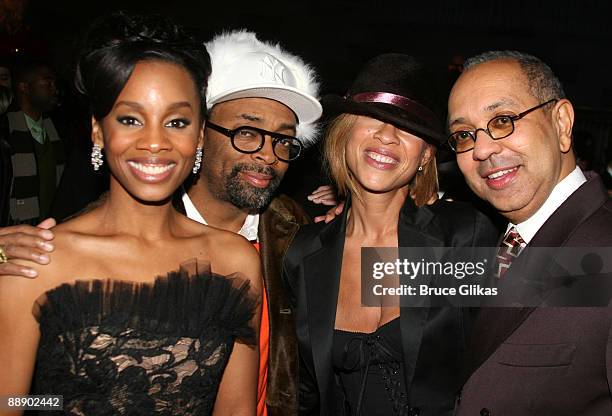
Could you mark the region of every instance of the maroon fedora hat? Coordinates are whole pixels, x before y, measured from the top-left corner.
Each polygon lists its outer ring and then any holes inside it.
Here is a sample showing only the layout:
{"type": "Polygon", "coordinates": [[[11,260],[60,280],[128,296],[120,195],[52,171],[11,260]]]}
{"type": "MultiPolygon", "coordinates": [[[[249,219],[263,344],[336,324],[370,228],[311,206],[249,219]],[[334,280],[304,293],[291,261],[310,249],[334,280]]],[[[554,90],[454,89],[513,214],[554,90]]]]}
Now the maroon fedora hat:
{"type": "Polygon", "coordinates": [[[433,75],[422,62],[413,57],[404,54],[390,53],[377,56],[367,63],[358,75],[345,96],[326,95],[321,100],[326,119],[344,113],[363,115],[382,120],[411,133],[436,146],[444,144],[447,139],[440,114],[440,99],[433,75]]]}

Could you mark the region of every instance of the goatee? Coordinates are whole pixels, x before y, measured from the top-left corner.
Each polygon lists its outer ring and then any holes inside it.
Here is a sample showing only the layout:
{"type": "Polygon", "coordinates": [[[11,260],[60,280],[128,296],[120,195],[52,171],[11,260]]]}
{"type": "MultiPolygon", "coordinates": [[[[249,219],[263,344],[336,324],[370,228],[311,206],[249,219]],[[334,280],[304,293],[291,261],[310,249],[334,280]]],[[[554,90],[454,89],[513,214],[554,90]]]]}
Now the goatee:
{"type": "Polygon", "coordinates": [[[241,163],[234,166],[225,181],[225,187],[227,198],[232,204],[241,209],[246,209],[260,210],[267,206],[271,201],[274,193],[278,187],[282,179],[271,167],[254,164],[241,163]],[[240,172],[252,172],[267,175],[271,177],[269,185],[265,188],[260,188],[250,185],[240,178],[240,172]]]}

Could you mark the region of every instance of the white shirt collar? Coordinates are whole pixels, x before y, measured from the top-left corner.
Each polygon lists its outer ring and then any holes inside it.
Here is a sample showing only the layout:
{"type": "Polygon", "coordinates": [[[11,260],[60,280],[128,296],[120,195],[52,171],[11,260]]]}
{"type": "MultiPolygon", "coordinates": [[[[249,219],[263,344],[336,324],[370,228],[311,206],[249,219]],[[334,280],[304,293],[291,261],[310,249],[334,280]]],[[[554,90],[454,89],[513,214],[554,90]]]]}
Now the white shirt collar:
{"type": "Polygon", "coordinates": [[[556,185],[547,199],[541,207],[529,218],[523,222],[516,225],[512,223],[508,224],[506,234],[512,226],[516,226],[518,233],[528,245],[538,231],[548,219],[567,198],[579,188],[587,180],[580,168],[577,165],[576,168],[556,185]]]}
{"type": "MultiPolygon", "coordinates": [[[[242,227],[237,233],[241,235],[250,241],[259,241],[258,236],[259,214],[248,214],[242,227]]],[[[184,205],[187,217],[202,224],[209,225],[197,209],[186,192],[183,192],[182,201],[184,205]]]]}

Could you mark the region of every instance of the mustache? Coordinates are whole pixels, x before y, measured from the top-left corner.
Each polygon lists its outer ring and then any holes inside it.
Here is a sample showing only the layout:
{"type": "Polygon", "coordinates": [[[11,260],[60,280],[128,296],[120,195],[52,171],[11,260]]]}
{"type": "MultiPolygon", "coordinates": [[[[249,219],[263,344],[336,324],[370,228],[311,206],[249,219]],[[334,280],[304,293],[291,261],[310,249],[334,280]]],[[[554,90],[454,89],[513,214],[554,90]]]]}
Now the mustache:
{"type": "Polygon", "coordinates": [[[488,172],[500,168],[512,167],[520,165],[523,163],[521,157],[506,157],[502,158],[498,157],[494,158],[492,157],[488,159],[483,161],[478,164],[477,171],[480,176],[484,176],[488,172]]]}
{"type": "Polygon", "coordinates": [[[274,181],[278,176],[274,169],[269,166],[263,166],[256,164],[241,163],[234,166],[231,173],[247,172],[251,172],[258,173],[266,175],[271,176],[274,181]]]}

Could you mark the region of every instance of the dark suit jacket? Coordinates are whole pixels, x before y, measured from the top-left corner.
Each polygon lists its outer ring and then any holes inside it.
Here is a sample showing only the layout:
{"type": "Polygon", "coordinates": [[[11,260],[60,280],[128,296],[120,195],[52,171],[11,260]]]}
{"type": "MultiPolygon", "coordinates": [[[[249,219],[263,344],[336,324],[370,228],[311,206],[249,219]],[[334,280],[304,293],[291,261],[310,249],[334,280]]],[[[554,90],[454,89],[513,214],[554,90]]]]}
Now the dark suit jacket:
{"type": "MultiPolygon", "coordinates": [[[[306,415],[333,415],[338,400],[331,360],[331,355],[345,233],[347,208],[344,214],[329,224],[319,224],[303,227],[296,236],[286,255],[284,263],[284,278],[290,289],[295,307],[296,326],[300,355],[300,413],[306,415]]],[[[409,393],[412,414],[439,416],[453,412],[455,396],[458,386],[459,360],[465,346],[465,334],[468,315],[466,310],[449,308],[401,308],[400,321],[406,385],[409,393]]],[[[398,226],[398,243],[399,247],[490,246],[496,244],[498,232],[486,217],[464,203],[439,201],[431,206],[419,208],[408,198],[400,214],[398,226]]]]}
{"type": "MultiPolygon", "coordinates": [[[[477,318],[465,362],[464,380],[469,378],[461,393],[458,414],[462,416],[483,415],[521,416],[538,415],[571,416],[612,415],[612,309],[608,307],[594,308],[541,307],[537,308],[482,308],[477,318]]],[[[535,235],[528,247],[612,247],[612,204],[598,176],[586,173],[588,180],[559,207],[535,235]]],[[[522,253],[515,262],[529,270],[535,269],[544,274],[554,265],[537,263],[520,264],[522,253]]],[[[511,281],[522,268],[513,264],[503,279],[511,281]]]]}

